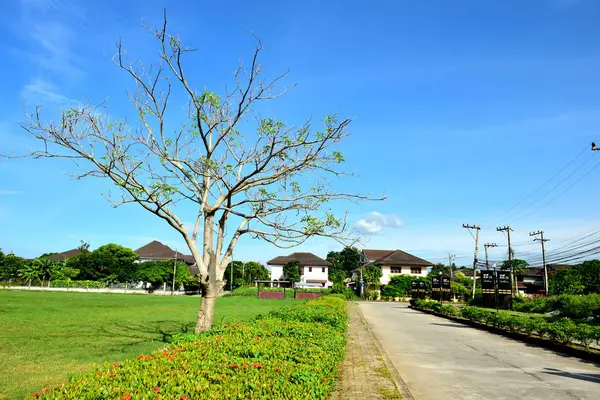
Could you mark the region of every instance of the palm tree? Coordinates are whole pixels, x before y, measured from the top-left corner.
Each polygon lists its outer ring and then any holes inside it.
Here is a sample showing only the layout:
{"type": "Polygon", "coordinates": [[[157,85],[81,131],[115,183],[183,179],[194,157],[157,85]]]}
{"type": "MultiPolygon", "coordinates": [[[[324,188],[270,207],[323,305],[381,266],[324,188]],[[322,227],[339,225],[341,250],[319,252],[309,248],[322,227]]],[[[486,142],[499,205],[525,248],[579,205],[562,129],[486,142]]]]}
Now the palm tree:
{"type": "Polygon", "coordinates": [[[27,265],[18,271],[18,275],[27,282],[30,288],[33,280],[38,280],[42,272],[40,265],[36,263],[31,264],[27,265]]]}

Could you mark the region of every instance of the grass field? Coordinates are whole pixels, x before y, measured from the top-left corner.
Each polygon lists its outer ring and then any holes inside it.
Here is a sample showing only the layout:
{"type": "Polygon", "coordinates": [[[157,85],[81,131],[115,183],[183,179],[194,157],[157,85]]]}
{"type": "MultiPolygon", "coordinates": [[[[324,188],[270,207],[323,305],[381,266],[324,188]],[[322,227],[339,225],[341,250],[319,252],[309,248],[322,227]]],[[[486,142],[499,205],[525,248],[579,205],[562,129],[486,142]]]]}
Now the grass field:
{"type": "MultiPolygon", "coordinates": [[[[152,351],[164,345],[169,336],[175,333],[193,331],[200,299],[196,297],[178,296],[157,296],[85,293],[39,292],[0,290],[0,399],[19,399],[44,387],[60,384],[72,374],[86,370],[95,363],[119,361],[152,351]]],[[[295,300],[261,300],[254,298],[227,297],[218,299],[215,324],[225,323],[233,319],[246,319],[282,306],[299,302],[295,300]]]]}

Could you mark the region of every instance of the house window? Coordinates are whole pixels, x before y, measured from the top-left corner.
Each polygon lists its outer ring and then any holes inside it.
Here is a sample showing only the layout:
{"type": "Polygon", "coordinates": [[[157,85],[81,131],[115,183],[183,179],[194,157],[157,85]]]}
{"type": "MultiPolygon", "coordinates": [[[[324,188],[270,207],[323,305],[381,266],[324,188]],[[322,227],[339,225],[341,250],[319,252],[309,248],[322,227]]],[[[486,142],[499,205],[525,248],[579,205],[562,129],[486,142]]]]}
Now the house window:
{"type": "Polygon", "coordinates": [[[312,272],[312,267],[309,267],[309,271],[307,272],[312,272]]]}
{"type": "Polygon", "coordinates": [[[401,267],[391,267],[390,270],[391,273],[396,274],[401,274],[402,270],[401,272],[401,267]]]}
{"type": "Polygon", "coordinates": [[[322,267],[322,273],[325,273],[326,272],[326,268],[324,267],[322,267]]]}
{"type": "Polygon", "coordinates": [[[422,271],[421,267],[411,267],[411,274],[421,274],[421,269],[422,271]]]}

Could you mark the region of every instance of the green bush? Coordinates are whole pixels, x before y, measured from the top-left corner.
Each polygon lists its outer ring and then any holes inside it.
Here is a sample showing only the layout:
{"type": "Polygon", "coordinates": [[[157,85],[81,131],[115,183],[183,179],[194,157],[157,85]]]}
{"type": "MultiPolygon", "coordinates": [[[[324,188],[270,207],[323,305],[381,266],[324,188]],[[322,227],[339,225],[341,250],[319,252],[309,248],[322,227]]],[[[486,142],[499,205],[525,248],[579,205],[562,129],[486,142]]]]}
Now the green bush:
{"type": "Polygon", "coordinates": [[[221,399],[278,398],[293,399],[306,399],[327,398],[335,386],[338,365],[344,356],[346,324],[345,304],[342,299],[327,296],[292,307],[276,311],[247,323],[235,323],[197,335],[188,334],[176,336],[169,347],[149,355],[141,355],[136,359],[99,367],[82,376],[73,378],[67,384],[55,389],[44,389],[32,397],[42,399],[128,399],[155,398],[185,400],[200,398],[221,399]]]}
{"type": "Polygon", "coordinates": [[[587,295],[565,295],[550,297],[543,297],[532,299],[515,298],[513,301],[513,310],[522,312],[533,313],[546,313],[559,310],[562,316],[573,318],[586,318],[600,315],[600,294],[589,294],[587,295]]]}
{"type": "Polygon", "coordinates": [[[68,288],[104,288],[108,287],[108,284],[104,282],[89,280],[78,280],[76,281],[68,279],[66,280],[55,280],[51,282],[51,287],[68,288]]]}
{"type": "Polygon", "coordinates": [[[258,295],[258,288],[254,287],[240,287],[235,289],[231,292],[231,296],[248,297],[257,297],[258,295]]]}

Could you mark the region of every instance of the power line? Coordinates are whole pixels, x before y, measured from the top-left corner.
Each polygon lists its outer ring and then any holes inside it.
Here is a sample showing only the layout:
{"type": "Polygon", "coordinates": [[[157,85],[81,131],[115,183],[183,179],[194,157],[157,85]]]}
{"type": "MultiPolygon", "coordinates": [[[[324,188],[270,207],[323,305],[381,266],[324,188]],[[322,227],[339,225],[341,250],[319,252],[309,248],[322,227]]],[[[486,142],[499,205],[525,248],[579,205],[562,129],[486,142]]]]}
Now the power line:
{"type": "Polygon", "coordinates": [[[511,207],[500,214],[493,218],[494,220],[501,217],[511,211],[518,206],[524,202],[542,189],[555,178],[574,163],[579,157],[585,153],[585,151],[590,148],[587,146],[579,153],[568,163],[556,173],[552,176],[534,191],[530,193],[518,202],[511,207]]]}

